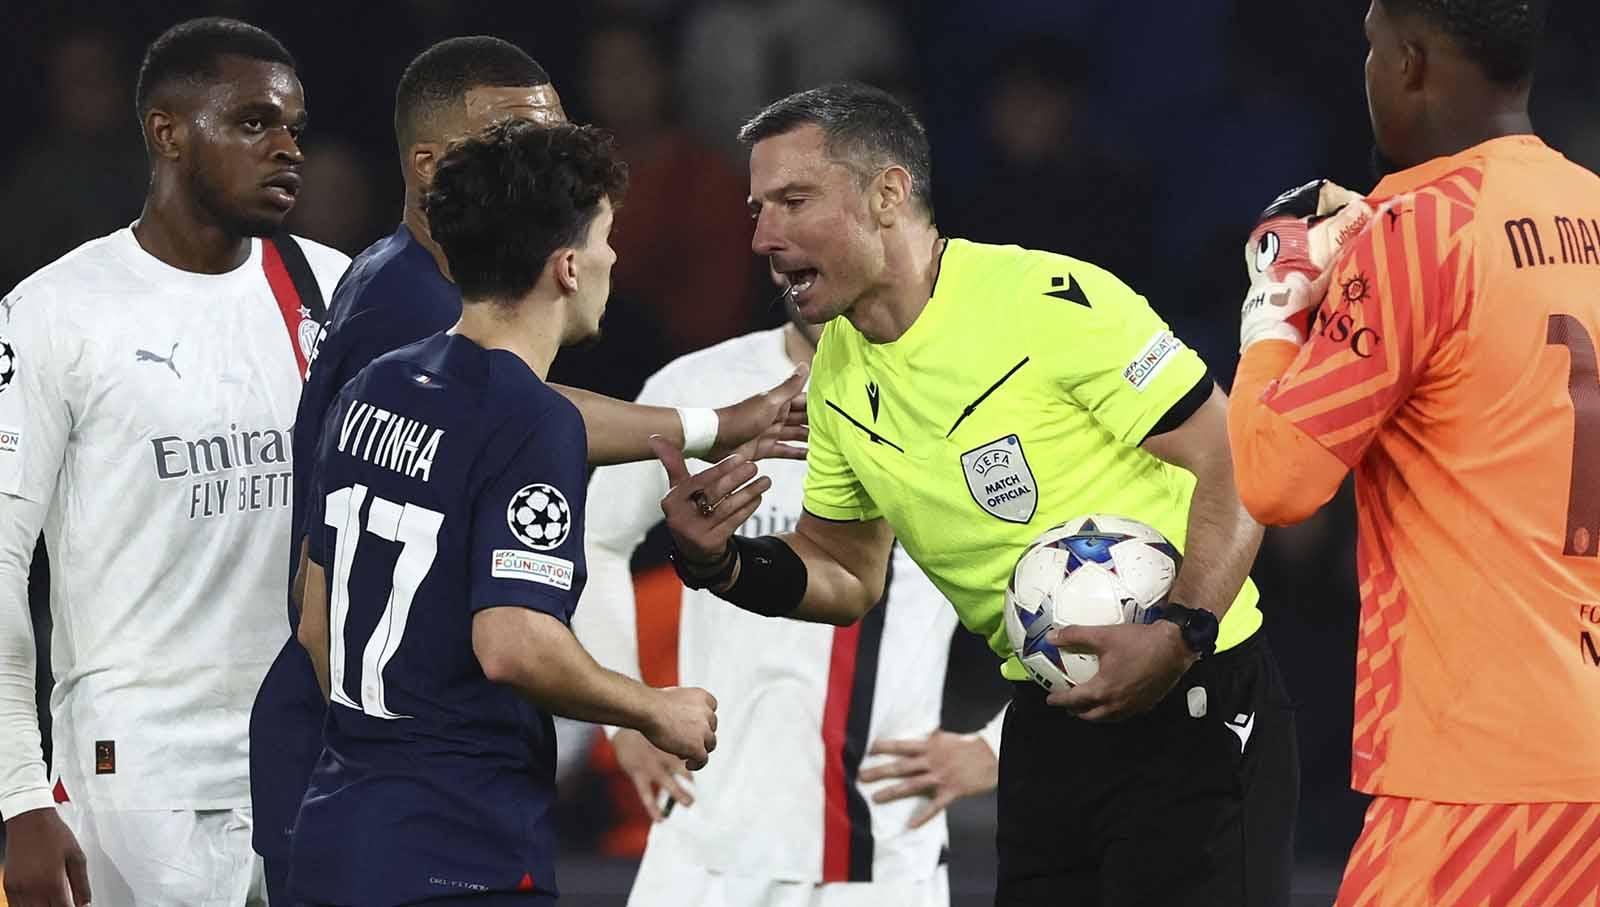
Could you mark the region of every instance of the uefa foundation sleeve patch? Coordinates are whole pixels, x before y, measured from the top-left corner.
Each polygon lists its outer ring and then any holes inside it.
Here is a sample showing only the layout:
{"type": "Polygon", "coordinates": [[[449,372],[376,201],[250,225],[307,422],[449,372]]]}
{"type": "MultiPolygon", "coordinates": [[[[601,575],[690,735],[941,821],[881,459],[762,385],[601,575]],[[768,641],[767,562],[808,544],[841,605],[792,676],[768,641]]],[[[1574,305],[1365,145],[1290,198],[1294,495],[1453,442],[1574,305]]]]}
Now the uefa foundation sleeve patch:
{"type": "Polygon", "coordinates": [[[1123,371],[1123,377],[1134,389],[1142,392],[1157,376],[1184,345],[1170,330],[1163,330],[1153,337],[1150,341],[1123,371]]]}
{"type": "Polygon", "coordinates": [[[516,579],[548,585],[567,592],[572,588],[575,565],[570,560],[513,549],[496,549],[492,552],[491,565],[491,576],[502,579],[516,579]]]}

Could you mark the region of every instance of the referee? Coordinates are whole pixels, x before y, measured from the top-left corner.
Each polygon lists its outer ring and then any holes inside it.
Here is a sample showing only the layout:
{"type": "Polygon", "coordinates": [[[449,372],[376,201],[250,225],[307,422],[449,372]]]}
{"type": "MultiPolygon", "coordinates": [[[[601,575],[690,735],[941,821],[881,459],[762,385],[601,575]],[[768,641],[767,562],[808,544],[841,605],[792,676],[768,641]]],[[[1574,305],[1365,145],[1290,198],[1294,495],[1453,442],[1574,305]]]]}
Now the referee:
{"type": "Polygon", "coordinates": [[[1259,594],[1247,575],[1261,536],[1236,496],[1226,433],[1226,400],[1195,353],[1176,338],[1142,298],[1105,270],[1062,255],[944,237],[932,218],[929,147],[922,126],[896,98],[864,85],[834,85],[790,95],[761,111],[739,134],[750,147],[753,250],[766,257],[804,320],[825,326],[812,368],[804,511],[794,532],[754,538],[733,535],[770,483],[739,457],[690,476],[678,451],[657,445],[673,488],[662,502],[684,581],[756,613],[844,625],[857,621],[880,599],[895,537],[949,599],[966,628],[985,637],[1015,685],[1003,732],[999,788],[997,905],[1287,905],[1298,774],[1292,711],[1260,627],[1259,594]],[[1186,554],[1162,620],[1146,625],[1070,629],[1050,641],[1102,657],[1094,681],[1045,695],[1012,658],[1001,620],[1005,588],[1018,556],[1045,528],[1093,511],[1132,516],[1161,531],[1186,554]]]}

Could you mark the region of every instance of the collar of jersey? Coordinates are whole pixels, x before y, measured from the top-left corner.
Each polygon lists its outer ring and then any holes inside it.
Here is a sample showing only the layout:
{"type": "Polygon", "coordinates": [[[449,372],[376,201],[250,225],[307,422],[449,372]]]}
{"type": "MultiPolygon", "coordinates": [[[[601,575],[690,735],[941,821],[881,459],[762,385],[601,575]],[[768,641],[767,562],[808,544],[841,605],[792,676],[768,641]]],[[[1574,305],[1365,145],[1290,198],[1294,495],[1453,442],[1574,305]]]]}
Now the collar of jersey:
{"type": "Polygon", "coordinates": [[[437,261],[415,236],[403,220],[398,226],[392,238],[401,245],[400,257],[415,259],[417,267],[430,275],[436,275],[440,281],[452,287],[456,286],[441,272],[437,261]]]}
{"type": "Polygon", "coordinates": [[[946,237],[945,247],[940,254],[939,269],[932,294],[923,309],[903,334],[895,340],[882,343],[866,342],[867,348],[903,359],[908,358],[936,331],[932,325],[943,319],[956,300],[962,276],[962,267],[970,250],[967,241],[946,237]]]}
{"type": "Polygon", "coordinates": [[[1416,190],[1477,160],[1514,155],[1529,148],[1545,149],[1545,145],[1536,135],[1519,134],[1500,137],[1483,142],[1455,154],[1436,158],[1408,169],[1391,174],[1382,179],[1368,196],[1372,198],[1384,198],[1416,190]]]}
{"type": "Polygon", "coordinates": [[[252,237],[249,255],[241,265],[221,274],[211,274],[187,271],[173,266],[155,257],[140,245],[130,226],[112,235],[119,256],[137,273],[160,285],[164,290],[188,288],[214,292],[262,274],[261,253],[262,239],[252,237]]]}

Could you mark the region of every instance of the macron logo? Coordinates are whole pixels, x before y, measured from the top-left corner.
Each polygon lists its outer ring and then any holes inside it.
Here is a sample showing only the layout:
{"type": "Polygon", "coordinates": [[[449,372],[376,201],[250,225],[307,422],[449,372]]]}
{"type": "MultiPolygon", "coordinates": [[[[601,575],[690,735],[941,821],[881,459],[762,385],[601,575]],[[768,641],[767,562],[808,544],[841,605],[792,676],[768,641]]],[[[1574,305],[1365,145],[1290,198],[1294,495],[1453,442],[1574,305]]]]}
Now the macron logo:
{"type": "Polygon", "coordinates": [[[1253,712],[1248,715],[1240,712],[1233,720],[1223,722],[1231,731],[1239,737],[1241,745],[1241,755],[1245,750],[1248,740],[1253,730],[1255,716],[1253,712]]]}

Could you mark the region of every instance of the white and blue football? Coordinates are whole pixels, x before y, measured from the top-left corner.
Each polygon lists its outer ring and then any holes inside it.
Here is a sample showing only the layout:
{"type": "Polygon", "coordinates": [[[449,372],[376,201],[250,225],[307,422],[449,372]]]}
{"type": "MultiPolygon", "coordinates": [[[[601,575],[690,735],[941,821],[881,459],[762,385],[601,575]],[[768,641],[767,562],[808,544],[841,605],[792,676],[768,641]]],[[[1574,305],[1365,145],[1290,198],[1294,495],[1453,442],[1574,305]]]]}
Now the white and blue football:
{"type": "Polygon", "coordinates": [[[1069,520],[1043,533],[1021,554],[1006,592],[1004,623],[1014,653],[1036,683],[1048,690],[1085,682],[1098,672],[1098,659],[1094,655],[1062,652],[1044,639],[1051,629],[1075,625],[1106,625],[1143,622],[1147,609],[1166,600],[1181,561],[1181,554],[1160,532],[1142,522],[1125,517],[1096,514],[1069,520]]]}

